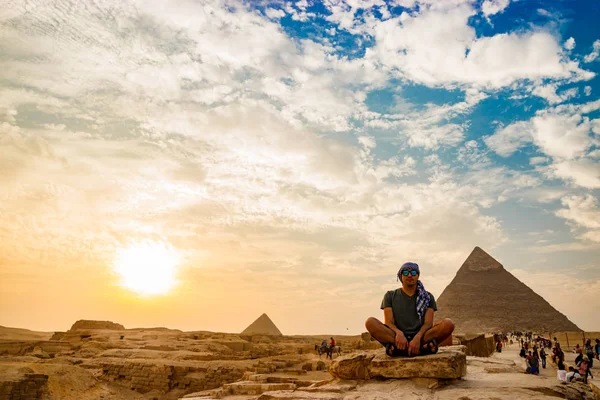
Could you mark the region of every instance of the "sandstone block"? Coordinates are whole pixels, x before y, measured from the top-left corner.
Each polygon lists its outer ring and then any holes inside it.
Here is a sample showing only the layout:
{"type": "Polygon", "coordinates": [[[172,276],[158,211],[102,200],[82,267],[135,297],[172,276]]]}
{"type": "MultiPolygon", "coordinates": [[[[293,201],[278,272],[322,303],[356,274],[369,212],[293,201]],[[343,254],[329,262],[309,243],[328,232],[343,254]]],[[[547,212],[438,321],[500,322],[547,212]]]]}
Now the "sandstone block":
{"type": "Polygon", "coordinates": [[[259,396],[257,400],[341,400],[344,394],[331,392],[325,393],[306,392],[300,391],[273,391],[264,393],[260,396],[259,396]]]}
{"type": "Polygon", "coordinates": [[[463,346],[448,346],[440,349],[438,353],[434,355],[411,357],[388,357],[383,350],[363,352],[341,357],[332,362],[329,369],[330,373],[336,378],[345,379],[366,380],[377,377],[398,379],[415,378],[458,379],[466,374],[466,357],[463,346]]]}

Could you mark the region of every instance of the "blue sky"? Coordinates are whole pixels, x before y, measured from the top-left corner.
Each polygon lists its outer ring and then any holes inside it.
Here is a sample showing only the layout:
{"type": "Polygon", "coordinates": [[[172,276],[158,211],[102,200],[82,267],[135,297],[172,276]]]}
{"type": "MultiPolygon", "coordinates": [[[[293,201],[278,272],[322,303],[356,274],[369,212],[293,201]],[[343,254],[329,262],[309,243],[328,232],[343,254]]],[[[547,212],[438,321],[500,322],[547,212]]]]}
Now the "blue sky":
{"type": "Polygon", "coordinates": [[[63,329],[79,318],[109,319],[130,326],[169,326],[174,328],[240,331],[265,311],[284,333],[359,333],[367,316],[377,316],[384,291],[395,287],[395,272],[405,260],[419,262],[424,284],[438,297],[473,248],[479,245],[584,330],[600,330],[592,311],[600,307],[600,147],[600,55],[600,3],[589,1],[434,0],[211,1],[150,1],[60,2],[35,0],[24,5],[14,2],[0,10],[0,203],[0,324],[38,329],[63,329]],[[169,288],[163,294],[148,296],[152,285],[169,288]]]}

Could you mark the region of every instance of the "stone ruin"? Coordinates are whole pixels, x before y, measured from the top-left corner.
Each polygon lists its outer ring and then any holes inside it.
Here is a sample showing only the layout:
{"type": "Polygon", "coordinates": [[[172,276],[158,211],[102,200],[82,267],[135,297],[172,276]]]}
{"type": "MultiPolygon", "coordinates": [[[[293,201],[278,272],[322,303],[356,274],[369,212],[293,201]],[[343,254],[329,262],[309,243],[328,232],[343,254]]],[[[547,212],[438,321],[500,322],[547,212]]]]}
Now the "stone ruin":
{"type": "Polygon", "coordinates": [[[86,330],[90,329],[95,330],[125,330],[124,326],[120,324],[108,321],[81,320],[78,320],[71,326],[70,331],[81,330],[86,330]]]}

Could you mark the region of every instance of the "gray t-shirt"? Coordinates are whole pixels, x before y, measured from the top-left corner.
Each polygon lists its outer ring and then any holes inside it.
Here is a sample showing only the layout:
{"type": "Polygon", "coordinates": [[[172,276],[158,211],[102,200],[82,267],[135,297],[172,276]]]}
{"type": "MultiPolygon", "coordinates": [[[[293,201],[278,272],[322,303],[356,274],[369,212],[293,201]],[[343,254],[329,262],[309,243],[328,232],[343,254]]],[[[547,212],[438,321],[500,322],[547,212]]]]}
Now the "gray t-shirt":
{"type": "MultiPolygon", "coordinates": [[[[381,305],[381,309],[392,307],[395,325],[399,329],[407,336],[413,336],[418,333],[423,323],[419,317],[416,308],[417,292],[412,297],[403,292],[401,288],[395,290],[389,291],[385,294],[381,305]]],[[[437,307],[434,296],[428,292],[430,296],[431,300],[429,307],[436,311],[437,311],[437,307]]]]}

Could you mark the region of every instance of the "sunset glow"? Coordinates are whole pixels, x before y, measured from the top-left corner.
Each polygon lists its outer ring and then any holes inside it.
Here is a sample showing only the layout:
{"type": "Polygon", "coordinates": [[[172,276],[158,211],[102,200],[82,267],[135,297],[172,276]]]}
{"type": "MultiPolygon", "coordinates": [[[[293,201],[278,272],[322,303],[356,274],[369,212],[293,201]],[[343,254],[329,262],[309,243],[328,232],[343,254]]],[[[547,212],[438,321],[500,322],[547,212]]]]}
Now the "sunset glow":
{"type": "Polygon", "coordinates": [[[156,242],[145,242],[143,243],[137,243],[125,248],[121,249],[117,252],[113,269],[121,278],[121,282],[123,286],[141,295],[148,296],[159,295],[168,293],[176,284],[176,269],[179,261],[176,252],[164,243],[156,242]]]}

